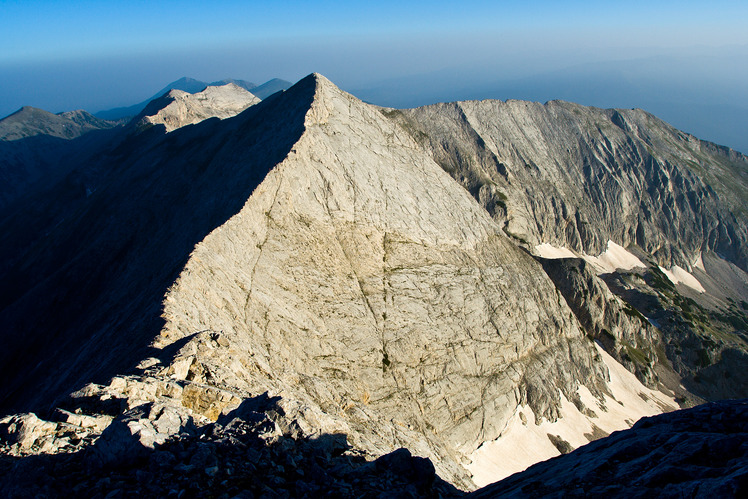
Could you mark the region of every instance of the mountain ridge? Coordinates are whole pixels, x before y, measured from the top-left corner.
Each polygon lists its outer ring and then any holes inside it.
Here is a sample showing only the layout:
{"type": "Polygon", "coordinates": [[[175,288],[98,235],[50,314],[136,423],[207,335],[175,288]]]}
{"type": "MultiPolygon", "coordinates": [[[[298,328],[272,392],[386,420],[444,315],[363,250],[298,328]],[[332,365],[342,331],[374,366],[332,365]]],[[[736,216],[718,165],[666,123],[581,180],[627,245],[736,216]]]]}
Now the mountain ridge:
{"type": "MultiPolygon", "coordinates": [[[[576,251],[597,254],[598,245],[621,239],[602,224],[599,234],[579,223],[549,240],[556,214],[572,206],[615,219],[605,192],[573,187],[534,195],[552,182],[542,176],[561,167],[544,137],[600,137],[601,143],[566,139],[587,163],[577,176],[570,166],[568,177],[589,184],[601,167],[605,185],[614,188],[621,172],[636,180],[640,167],[677,173],[688,180],[664,183],[665,193],[698,192],[699,184],[666,161],[617,161],[643,149],[619,137],[632,122],[629,116],[558,103],[547,106],[563,119],[575,109],[584,115],[562,131],[533,103],[513,103],[512,121],[487,117],[492,102],[466,103],[400,111],[365,104],[317,73],[225,120],[208,120],[169,132],[158,125],[99,146],[75,173],[86,187],[86,195],[69,200],[64,184],[34,194],[39,213],[55,213],[52,219],[29,216],[21,229],[12,217],[0,221],[0,231],[23,236],[17,246],[0,249],[0,278],[9,285],[0,296],[0,320],[17,336],[3,335],[9,347],[3,358],[2,410],[51,410],[69,402],[121,400],[112,417],[150,422],[159,412],[122,413],[150,403],[204,426],[263,392],[279,398],[278,426],[303,437],[342,431],[353,447],[371,459],[403,446],[432,459],[440,476],[464,489],[474,488],[468,465],[483,444],[501,442],[506,423],[512,419],[523,432],[520,411],[548,424],[580,417],[574,438],[594,438],[594,421],[624,399],[612,385],[613,362],[600,352],[600,344],[643,381],[669,395],[660,400],[634,379],[629,395],[655,412],[674,407],[678,377],[702,373],[742,349],[739,334],[700,329],[701,305],[689,303],[644,251],[628,246],[647,262],[640,271],[619,267],[605,274],[581,264],[560,265],[556,278],[573,285],[568,289],[550,279],[546,263],[534,257],[537,243],[577,241],[576,251]],[[681,324],[660,331],[638,309],[661,321],[627,292],[658,290],[661,306],[678,305],[693,322],[694,344],[676,344],[681,324]],[[501,125],[526,135],[524,140],[502,136],[501,125]],[[612,125],[596,124],[600,114],[612,125]]],[[[637,188],[650,182],[653,199],[662,194],[663,178],[645,175],[637,188]]],[[[698,198],[688,206],[705,217],[712,214],[698,198]]],[[[564,441],[547,437],[551,453],[564,441]]],[[[622,429],[637,412],[614,422],[622,429]]],[[[720,208],[720,199],[706,190],[706,198],[720,208]]],[[[706,251],[703,269],[715,268],[706,251]]],[[[664,147],[650,134],[649,148],[664,147]]],[[[729,371],[739,372],[739,358],[729,371]]]]}
{"type": "MultiPolygon", "coordinates": [[[[58,309],[58,318],[41,329],[59,332],[76,315],[63,311],[96,306],[80,296],[83,290],[101,286],[107,279],[98,276],[125,274],[150,289],[167,284],[154,276],[177,272],[180,259],[185,258],[196,241],[190,243],[190,233],[204,231],[206,220],[215,219],[217,213],[238,209],[238,199],[249,197],[248,191],[238,197],[229,195],[252,187],[255,166],[241,172],[244,182],[223,187],[225,201],[211,201],[212,209],[192,216],[186,206],[199,204],[201,169],[210,167],[213,160],[209,153],[221,147],[220,139],[201,146],[188,146],[189,137],[198,137],[207,130],[222,130],[228,134],[242,123],[248,121],[255,124],[247,126],[268,130],[266,126],[253,122],[253,117],[274,102],[267,103],[250,113],[255,106],[230,122],[220,123],[203,122],[193,131],[165,137],[155,130],[136,136],[129,136],[105,147],[111,147],[86,160],[91,165],[78,173],[93,194],[68,201],[68,186],[61,184],[34,200],[42,211],[59,212],[53,220],[27,220],[24,226],[15,226],[16,217],[4,219],[4,226],[14,226],[10,231],[23,234],[24,246],[18,248],[4,247],[6,259],[2,270],[6,282],[15,284],[4,288],[2,303],[3,315],[12,314],[10,331],[20,326],[15,322],[44,322],[44,317],[25,316],[23,305],[17,303],[19,296],[48,279],[52,279],[52,295],[68,305],[58,309]],[[155,201],[161,213],[167,214],[167,227],[164,232],[173,235],[170,240],[160,240],[168,255],[157,256],[157,251],[140,233],[138,226],[149,226],[155,220],[147,208],[155,201]],[[151,248],[149,259],[163,262],[153,277],[137,273],[130,262],[118,260],[133,251],[129,244],[141,250],[151,248]],[[162,151],[157,158],[142,157],[141,148],[148,150],[161,143],[175,147],[187,147],[191,154],[185,165],[172,159],[170,152],[162,151]],[[85,266],[89,275],[76,277],[67,258],[83,265],[78,248],[81,241],[87,241],[89,261],[85,266]],[[92,205],[101,213],[107,213],[116,221],[109,232],[102,229],[110,223],[85,210],[92,205]],[[33,265],[14,265],[20,256],[29,251],[37,259],[33,265]],[[60,238],[55,252],[44,248],[46,237],[60,238]],[[122,192],[121,185],[128,185],[139,195],[129,196],[122,192]],[[65,290],[73,284],[79,287],[78,295],[67,295],[65,290]],[[188,171],[195,175],[192,183],[182,180],[188,171]],[[144,177],[149,179],[150,185],[133,186],[144,177]],[[173,206],[183,206],[186,210],[181,215],[173,211],[173,206]],[[87,226],[79,226],[81,216],[88,220],[87,226]],[[160,169],[153,171],[154,163],[163,163],[160,169]],[[181,247],[176,258],[170,251],[181,247]],[[19,312],[9,312],[12,307],[19,307],[19,312]],[[191,228],[180,231],[179,225],[191,228]],[[131,176],[140,171],[141,178],[131,176]]],[[[101,316],[85,318],[86,327],[94,329],[112,327],[112,322],[125,321],[126,311],[113,312],[110,319],[101,316]]],[[[161,299],[153,297],[142,315],[146,324],[157,324],[161,299]]],[[[278,134],[273,134],[274,140],[265,144],[250,143],[249,152],[254,147],[262,147],[262,157],[273,156],[281,147],[278,134]]],[[[123,351],[130,351],[135,347],[147,350],[148,338],[122,345],[123,351]]],[[[224,168],[214,163],[212,171],[225,180],[224,168]]],[[[127,371],[130,360],[113,362],[122,371],[127,371]]],[[[98,304],[107,308],[115,305],[100,298],[98,304]]],[[[50,304],[51,300],[41,292],[40,303],[50,304]]],[[[213,192],[216,186],[203,185],[203,192],[213,192]]],[[[248,165],[257,165],[257,160],[246,158],[248,165]]],[[[75,338],[80,342],[80,335],[71,334],[69,339],[75,338]]],[[[143,334],[133,332],[134,338],[142,338],[143,334]]],[[[142,296],[137,302],[141,307],[144,303],[142,296]]],[[[93,370],[103,367],[90,364],[93,370]]],[[[260,171],[271,166],[258,166],[260,171]]],[[[153,264],[140,263],[153,269],[153,264]]],[[[120,293],[114,288],[110,288],[112,293],[120,293]]],[[[71,354],[70,362],[78,355],[71,354]]]]}
{"type": "Polygon", "coordinates": [[[12,141],[37,135],[45,135],[65,139],[73,139],[89,131],[114,127],[115,123],[106,120],[100,119],[84,110],[76,110],[54,114],[47,111],[29,106],[25,106],[0,121],[0,141],[12,141]]]}
{"type": "MultiPolygon", "coordinates": [[[[704,239],[744,270],[748,269],[745,236],[736,226],[735,213],[727,213],[727,220],[714,208],[716,196],[707,189],[697,175],[706,175],[710,185],[721,187],[720,198],[745,221],[743,200],[748,194],[748,157],[737,152],[696,139],[673,128],[646,112],[634,110],[604,110],[558,101],[542,104],[508,100],[439,104],[400,112],[411,119],[408,124],[432,137],[432,146],[446,168],[463,169],[453,152],[440,152],[441,130],[429,130],[434,124],[428,121],[432,115],[460,136],[472,139],[474,133],[484,144],[482,164],[470,171],[458,172],[469,183],[468,189],[475,192],[482,188],[479,178],[486,178],[502,189],[501,194],[512,196],[511,175],[516,176],[515,182],[530,180],[520,163],[535,169],[529,151],[533,151],[556,170],[539,172],[539,178],[546,182],[565,180],[560,185],[570,191],[554,196],[559,207],[543,214],[546,220],[566,221],[570,216],[572,224],[564,229],[568,234],[539,225],[533,226],[533,207],[527,205],[528,201],[509,200],[517,212],[511,217],[503,216],[509,231],[536,244],[547,242],[594,254],[602,253],[609,238],[623,245],[636,244],[651,253],[663,264],[690,267],[701,250],[699,240],[704,239]],[[649,180],[659,189],[673,182],[687,183],[676,188],[701,190],[700,196],[710,203],[710,217],[718,220],[717,227],[705,227],[702,233],[689,233],[688,225],[698,227],[705,222],[696,219],[695,209],[686,206],[684,212],[690,211],[692,220],[683,221],[671,219],[661,227],[646,219],[630,219],[640,212],[626,208],[629,201],[605,200],[605,196],[622,195],[648,196],[641,188],[645,179],[627,180],[632,171],[616,171],[615,163],[625,165],[632,162],[654,161],[650,175],[663,175],[649,180]],[[566,199],[579,199],[594,203],[605,211],[615,210],[606,222],[585,211],[586,206],[566,206],[566,199]],[[722,155],[728,164],[713,173],[699,164],[704,162],[704,153],[722,155]],[[560,129],[554,120],[573,122],[571,115],[586,120],[588,129],[577,127],[569,131],[560,129]],[[597,223],[595,231],[600,232],[601,222],[613,229],[600,238],[586,232],[581,225],[592,222],[597,223]],[[672,143],[678,144],[674,154],[651,156],[653,141],[659,141],[660,150],[672,143]],[[629,181],[627,188],[593,183],[593,173],[603,180],[629,181]],[[463,120],[469,131],[459,131],[445,120],[449,109],[456,120],[463,120]],[[674,241],[685,239],[686,248],[667,247],[667,240],[674,241]],[[560,169],[563,164],[576,165],[572,177],[560,169]],[[627,230],[623,232],[614,220],[627,219],[627,230]],[[679,237],[661,235],[675,226],[679,237]],[[664,130],[663,136],[648,136],[648,130],[664,130]],[[497,111],[506,118],[501,122],[493,121],[497,111]],[[572,187],[577,180],[588,192],[572,187]],[[692,162],[694,167],[685,168],[675,165],[692,162]],[[497,148],[509,143],[510,147],[500,153],[497,148]],[[638,235],[639,228],[644,228],[646,234],[638,235]],[[606,126],[605,136],[598,126],[606,126]],[[507,123],[498,129],[495,123],[507,123]],[[489,165],[490,160],[503,166],[489,165]],[[507,161],[512,168],[507,174],[507,161]],[[516,209],[526,204],[521,213],[516,209]],[[726,233],[719,227],[727,225],[726,233]],[[602,190],[611,188],[610,195],[602,190]],[[663,167],[669,171],[658,173],[663,167]]],[[[499,194],[484,193],[485,202],[500,207],[505,202],[499,194]]],[[[648,211],[654,213],[669,213],[669,208],[655,199],[657,206],[645,206],[648,211]]],[[[673,205],[677,200],[667,198],[666,192],[654,193],[673,205]]],[[[559,189],[548,183],[548,191],[553,192],[559,189]]],[[[452,148],[462,147],[457,139],[452,148]]],[[[543,202],[551,202],[547,193],[543,202]]]]}
{"type": "Polygon", "coordinates": [[[209,83],[191,78],[187,77],[183,77],[165,86],[165,87],[150,98],[132,106],[120,107],[96,112],[94,115],[103,119],[114,120],[132,117],[137,115],[143,111],[150,102],[163,96],[171,90],[181,90],[186,92],[192,94],[204,91],[208,86],[222,86],[228,84],[234,84],[251,92],[261,100],[279,91],[289,88],[291,84],[287,81],[276,78],[270,80],[258,86],[251,82],[229,78],[209,83]]]}

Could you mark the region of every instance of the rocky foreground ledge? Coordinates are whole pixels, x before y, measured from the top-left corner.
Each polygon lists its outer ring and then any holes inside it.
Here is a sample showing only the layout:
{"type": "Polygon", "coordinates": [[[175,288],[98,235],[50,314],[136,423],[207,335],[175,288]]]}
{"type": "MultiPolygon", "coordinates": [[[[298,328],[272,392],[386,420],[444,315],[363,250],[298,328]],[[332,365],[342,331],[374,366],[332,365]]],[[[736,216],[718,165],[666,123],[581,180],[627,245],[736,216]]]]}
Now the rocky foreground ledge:
{"type": "MultiPolygon", "coordinates": [[[[0,464],[0,496],[11,498],[42,497],[75,497],[110,498],[133,497],[320,497],[452,497],[462,495],[460,491],[438,477],[430,460],[414,456],[404,447],[371,462],[349,446],[345,434],[327,434],[312,438],[304,437],[289,423],[277,397],[263,395],[243,401],[239,407],[214,422],[198,426],[191,416],[170,406],[149,402],[119,414],[98,437],[96,428],[107,416],[82,414],[83,404],[73,413],[58,409],[57,414],[66,416],[69,422],[44,421],[32,414],[15,415],[0,420],[1,449],[0,464]]],[[[109,407],[99,405],[98,410],[116,410],[118,400],[110,399],[109,407]]]]}
{"type": "MultiPolygon", "coordinates": [[[[329,434],[306,438],[281,409],[279,398],[265,394],[245,400],[236,409],[203,426],[189,415],[151,401],[118,414],[99,435],[96,427],[108,417],[101,412],[117,412],[117,399],[79,398],[76,412],[57,410],[57,415],[67,415],[68,422],[43,421],[31,413],[1,419],[0,496],[9,498],[78,496],[93,497],[280,497],[456,497],[464,494],[437,476],[430,460],[413,456],[404,448],[370,461],[347,444],[346,434],[329,434]],[[94,408],[97,403],[98,416],[85,415],[94,408]]],[[[540,463],[502,481],[469,494],[477,498],[500,497],[745,497],[748,490],[748,400],[713,403],[640,420],[631,430],[620,431],[563,456],[540,463]]]]}

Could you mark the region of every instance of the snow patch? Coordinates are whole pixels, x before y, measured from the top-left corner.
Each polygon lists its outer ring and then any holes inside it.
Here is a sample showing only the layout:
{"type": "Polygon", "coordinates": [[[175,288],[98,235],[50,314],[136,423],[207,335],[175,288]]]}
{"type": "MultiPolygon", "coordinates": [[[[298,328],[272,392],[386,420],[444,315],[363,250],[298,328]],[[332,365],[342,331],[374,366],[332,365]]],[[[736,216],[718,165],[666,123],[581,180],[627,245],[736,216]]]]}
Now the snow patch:
{"type": "Polygon", "coordinates": [[[706,270],[703,261],[702,255],[700,252],[699,255],[695,262],[693,264],[693,268],[702,270],[702,271],[706,272],[706,270]]]}
{"type": "MultiPolygon", "coordinates": [[[[684,269],[676,265],[675,265],[669,270],[668,270],[660,266],[660,270],[665,274],[672,283],[676,285],[681,283],[701,293],[706,293],[705,289],[701,284],[694,276],[684,269]]],[[[703,266],[703,261],[701,265],[703,266]]]]}
{"type": "Polygon", "coordinates": [[[641,260],[621,246],[609,240],[607,244],[607,250],[596,257],[584,253],[583,258],[595,267],[598,273],[612,273],[619,269],[630,270],[637,267],[646,268],[646,265],[641,260]]]}
{"type": "Polygon", "coordinates": [[[574,258],[578,258],[578,256],[570,250],[564,247],[558,248],[548,243],[543,243],[535,246],[535,250],[540,257],[548,259],[574,258]]]}
{"type": "Polygon", "coordinates": [[[605,433],[629,428],[638,419],[677,409],[677,402],[658,391],[651,390],[640,383],[637,378],[603,350],[600,346],[595,346],[609,370],[610,378],[608,385],[612,397],[606,395],[602,403],[584,386],[579,386],[578,393],[586,409],[584,413],[561,394],[560,418],[554,423],[544,420],[538,423],[529,406],[518,406],[498,438],[484,444],[469,456],[472,462],[467,468],[473,475],[473,480],[477,486],[482,487],[524,470],[536,463],[560,455],[559,451],[549,438],[548,434],[560,437],[576,449],[605,433]]]}

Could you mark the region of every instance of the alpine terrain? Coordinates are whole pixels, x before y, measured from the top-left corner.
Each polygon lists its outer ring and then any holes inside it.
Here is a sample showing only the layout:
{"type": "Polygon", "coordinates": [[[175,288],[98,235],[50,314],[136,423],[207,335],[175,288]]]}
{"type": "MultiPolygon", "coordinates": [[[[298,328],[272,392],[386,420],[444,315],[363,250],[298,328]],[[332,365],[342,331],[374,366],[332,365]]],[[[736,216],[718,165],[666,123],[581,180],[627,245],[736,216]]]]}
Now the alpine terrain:
{"type": "MultiPolygon", "coordinates": [[[[262,96],[232,81],[190,90],[167,89],[124,125],[80,113],[1,120],[0,174],[13,185],[0,208],[0,272],[1,376],[2,492],[9,496],[148,492],[153,495],[234,495],[453,496],[493,483],[561,453],[565,463],[622,459],[633,445],[649,449],[628,457],[648,456],[667,434],[696,446],[692,452],[672,445],[656,456],[659,474],[637,482],[636,495],[662,491],[736,494],[747,486],[745,402],[723,402],[692,409],[697,417],[720,424],[686,425],[691,416],[676,412],[635,424],[637,420],[716,400],[748,398],[748,157],[685,134],[641,110],[601,110],[564,102],[465,101],[399,111],[364,103],[315,73],[285,90],[262,96]],[[38,136],[56,143],[54,155],[36,155],[38,136]],[[699,464],[698,475],[670,473],[683,460],[699,464]]],[[[545,495],[561,461],[556,459],[477,493],[545,495]]],[[[559,482],[553,490],[626,494],[625,488],[608,489],[605,480],[638,480],[641,468],[590,469],[586,481],[559,482]]]]}

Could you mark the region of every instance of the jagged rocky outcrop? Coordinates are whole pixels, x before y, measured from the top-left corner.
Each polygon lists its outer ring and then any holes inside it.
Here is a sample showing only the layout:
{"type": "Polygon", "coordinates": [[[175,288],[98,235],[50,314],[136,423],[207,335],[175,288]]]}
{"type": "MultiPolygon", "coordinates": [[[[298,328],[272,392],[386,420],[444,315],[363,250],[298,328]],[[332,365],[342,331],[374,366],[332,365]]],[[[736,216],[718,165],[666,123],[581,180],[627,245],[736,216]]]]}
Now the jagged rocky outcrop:
{"type": "Polygon", "coordinates": [[[233,83],[228,83],[221,86],[209,86],[200,92],[190,93],[175,89],[150,102],[140,115],[133,119],[132,125],[140,129],[155,125],[163,125],[168,133],[172,131],[187,125],[198,123],[209,118],[215,118],[223,119],[234,116],[261,100],[245,89],[233,83]]]}
{"type": "MultiPolygon", "coordinates": [[[[243,401],[214,421],[184,407],[171,405],[189,385],[201,391],[213,402],[222,398],[198,382],[165,380],[155,392],[151,380],[158,370],[151,365],[139,376],[116,378],[108,387],[90,386],[72,395],[54,421],[43,421],[30,414],[1,418],[0,491],[4,497],[62,497],[73,493],[90,497],[139,494],[166,496],[210,494],[217,497],[233,497],[240,494],[310,497],[333,494],[338,497],[459,497],[465,495],[438,477],[430,460],[413,456],[403,447],[369,462],[339,432],[308,434],[307,420],[281,399],[263,394],[243,401]],[[138,405],[128,410],[127,400],[142,399],[138,405]]],[[[466,497],[583,497],[604,495],[609,497],[694,496],[742,497],[747,489],[748,445],[747,400],[713,403],[640,420],[633,428],[621,431],[473,492],[466,497]]]]}
{"type": "MultiPolygon", "coordinates": [[[[612,273],[601,276],[607,287],[627,302],[627,310],[634,315],[645,314],[649,323],[656,325],[655,331],[660,340],[656,344],[658,360],[665,356],[680,379],[679,383],[685,386],[695,399],[718,400],[729,398],[743,398],[748,391],[748,377],[733,375],[748,369],[748,306],[739,305],[730,297],[719,301],[712,293],[719,295],[719,290],[697,292],[688,287],[675,285],[658,266],[651,266],[645,270],[612,273]]],[[[709,268],[713,274],[719,275],[719,267],[726,267],[733,272],[735,280],[745,279],[745,272],[734,266],[728,267],[722,259],[707,256],[706,261],[712,260],[715,265],[709,268]]],[[[695,274],[708,285],[715,280],[704,269],[695,274]]],[[[732,292],[745,293],[746,284],[735,283],[730,288],[732,292]]],[[[640,357],[650,356],[642,351],[640,357]]]]}
{"type": "MultiPolygon", "coordinates": [[[[263,394],[243,402],[214,422],[184,408],[162,403],[147,402],[130,409],[120,408],[123,412],[115,418],[104,415],[89,415],[93,411],[116,412],[123,399],[105,398],[109,394],[123,395],[122,389],[128,389],[131,396],[139,390],[137,381],[118,379],[105,390],[90,385],[83,393],[73,394],[67,405],[75,412],[59,411],[57,421],[42,421],[32,415],[19,415],[0,420],[0,435],[3,445],[0,457],[0,494],[9,498],[40,497],[65,497],[71,494],[99,497],[142,495],[157,497],[201,496],[224,497],[248,496],[315,497],[328,494],[337,497],[458,497],[462,493],[436,475],[433,464],[427,459],[414,456],[404,447],[369,462],[347,443],[345,433],[320,433],[309,437],[279,404],[278,398],[263,394]],[[110,421],[103,433],[94,425],[102,419],[110,421]]],[[[148,399],[155,397],[155,391],[140,394],[148,399]]]]}
{"type": "Polygon", "coordinates": [[[539,259],[542,265],[559,290],[587,333],[601,343],[610,354],[632,372],[648,387],[657,387],[658,377],[655,367],[658,362],[667,362],[667,357],[657,351],[664,352],[664,347],[658,330],[648,322],[646,318],[629,304],[623,301],[610,291],[604,281],[597,277],[590,264],[581,259],[564,258],[560,259],[539,259]]]}

